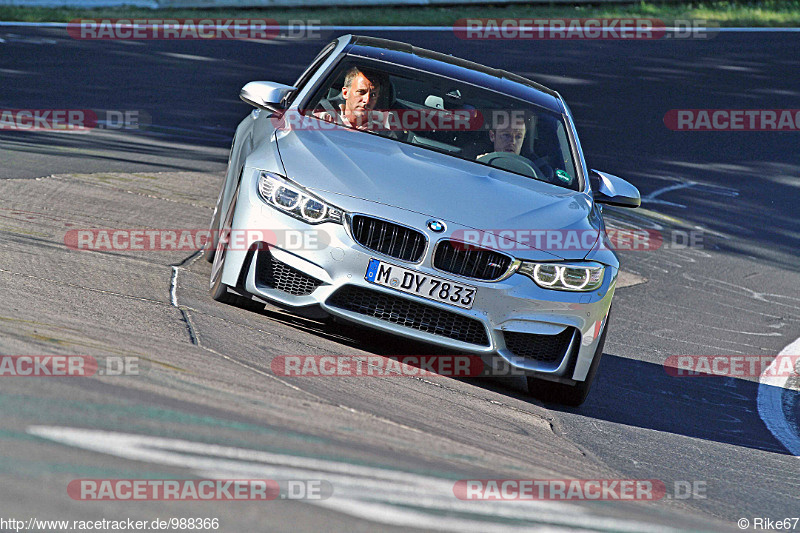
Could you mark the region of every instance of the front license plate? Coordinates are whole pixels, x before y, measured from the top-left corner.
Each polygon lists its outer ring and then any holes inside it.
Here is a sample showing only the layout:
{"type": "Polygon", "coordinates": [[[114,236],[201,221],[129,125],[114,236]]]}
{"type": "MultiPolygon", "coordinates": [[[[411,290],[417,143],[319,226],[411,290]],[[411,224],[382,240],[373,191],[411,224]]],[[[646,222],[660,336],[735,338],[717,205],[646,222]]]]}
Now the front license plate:
{"type": "Polygon", "coordinates": [[[466,309],[471,309],[477,289],[470,286],[461,284],[394,265],[372,258],[370,262],[365,277],[366,281],[395,289],[399,291],[423,297],[427,299],[452,305],[466,309]]]}

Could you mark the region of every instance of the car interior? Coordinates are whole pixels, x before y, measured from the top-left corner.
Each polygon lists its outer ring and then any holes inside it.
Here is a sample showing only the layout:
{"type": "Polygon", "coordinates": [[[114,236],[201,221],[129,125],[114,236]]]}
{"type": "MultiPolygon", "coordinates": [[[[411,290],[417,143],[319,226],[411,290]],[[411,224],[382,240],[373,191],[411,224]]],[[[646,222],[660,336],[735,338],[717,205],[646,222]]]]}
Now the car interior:
{"type": "MultiPolygon", "coordinates": [[[[544,110],[533,109],[534,105],[433,75],[418,78],[406,77],[399,73],[388,72],[388,82],[379,95],[375,109],[391,112],[397,117],[410,110],[433,115],[451,115],[458,110],[461,117],[469,116],[469,127],[423,128],[387,127],[374,129],[369,132],[468,160],[500,168],[577,191],[579,185],[569,149],[562,148],[569,145],[562,120],[557,114],[544,110]],[[520,153],[496,152],[489,135],[492,117],[509,112],[524,116],[526,133],[520,153]]],[[[335,115],[344,103],[342,89],[346,72],[355,65],[346,61],[329,78],[328,83],[312,98],[310,108],[315,113],[322,111],[335,115]]],[[[402,126],[402,119],[393,123],[402,126]]],[[[439,124],[449,121],[432,121],[439,124]]]]}

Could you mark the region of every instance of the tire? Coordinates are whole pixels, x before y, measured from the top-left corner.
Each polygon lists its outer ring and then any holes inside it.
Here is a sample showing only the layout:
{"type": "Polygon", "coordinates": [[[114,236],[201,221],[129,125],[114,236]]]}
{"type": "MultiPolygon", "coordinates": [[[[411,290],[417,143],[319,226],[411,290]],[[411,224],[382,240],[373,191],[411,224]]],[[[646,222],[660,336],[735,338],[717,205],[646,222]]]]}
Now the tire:
{"type": "Polygon", "coordinates": [[[212,261],[212,273],[210,281],[210,287],[209,292],[213,300],[232,305],[237,305],[241,297],[228,291],[228,286],[221,281],[225,258],[225,253],[227,245],[215,253],[212,261]]]}
{"type": "Polygon", "coordinates": [[[217,234],[218,236],[218,217],[216,211],[215,213],[210,226],[209,237],[203,249],[203,258],[209,263],[213,263],[216,252],[216,248],[218,243],[217,234]]]}
{"type": "Polygon", "coordinates": [[[213,263],[218,242],[219,228],[219,220],[223,196],[225,188],[225,183],[223,186],[216,204],[210,225],[210,234],[203,250],[203,256],[206,261],[210,263],[213,263]]]}
{"type": "MultiPolygon", "coordinates": [[[[224,264],[227,248],[227,243],[221,249],[217,250],[218,244],[218,240],[214,239],[217,243],[211,249],[212,272],[210,282],[210,287],[209,291],[212,298],[217,301],[256,312],[264,311],[265,305],[249,298],[241,296],[229,291],[229,287],[221,281],[224,264]]],[[[238,186],[233,200],[226,216],[223,228],[219,233],[227,233],[231,228],[239,191],[238,186]]],[[[203,253],[208,254],[208,247],[203,253]]]]}
{"type": "Polygon", "coordinates": [[[610,309],[604,329],[597,346],[591,366],[584,381],[571,385],[549,381],[533,377],[527,377],[529,395],[547,403],[555,403],[575,407],[580,406],[585,402],[598,369],[604,346],[609,325],[610,315],[610,309]]]}
{"type": "MultiPolygon", "coordinates": [[[[213,247],[207,247],[205,253],[211,255],[212,268],[209,291],[212,298],[217,301],[235,305],[237,301],[241,297],[228,291],[228,286],[222,282],[222,275],[227,249],[227,243],[223,244],[218,251],[218,239],[210,238],[208,242],[216,241],[213,247]]],[[[225,221],[220,234],[228,232],[231,228],[236,205],[236,200],[239,191],[237,187],[235,195],[226,214],[225,221]]]]}
{"type": "MultiPolygon", "coordinates": [[[[252,310],[263,310],[264,306],[247,298],[242,297],[234,293],[228,291],[228,286],[221,282],[222,272],[222,267],[224,264],[224,254],[220,254],[222,265],[220,265],[216,276],[212,276],[210,287],[210,296],[216,301],[227,304],[252,310]]],[[[217,259],[215,256],[214,262],[216,265],[217,259]]]]}

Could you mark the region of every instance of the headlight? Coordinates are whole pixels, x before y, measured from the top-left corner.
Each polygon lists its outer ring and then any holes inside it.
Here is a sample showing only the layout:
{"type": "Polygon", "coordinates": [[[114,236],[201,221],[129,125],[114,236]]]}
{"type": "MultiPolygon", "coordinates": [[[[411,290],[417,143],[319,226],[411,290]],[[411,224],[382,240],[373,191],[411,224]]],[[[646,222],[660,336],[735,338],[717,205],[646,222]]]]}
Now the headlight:
{"type": "Polygon", "coordinates": [[[326,222],[342,223],[343,211],[313,196],[284,177],[274,173],[262,171],[259,177],[258,190],[262,199],[269,204],[282,212],[311,224],[316,224],[326,222]]]}
{"type": "Polygon", "coordinates": [[[517,272],[529,277],[542,288],[569,291],[591,291],[600,287],[603,281],[605,266],[595,262],[579,263],[544,263],[522,262],[517,272]]]}

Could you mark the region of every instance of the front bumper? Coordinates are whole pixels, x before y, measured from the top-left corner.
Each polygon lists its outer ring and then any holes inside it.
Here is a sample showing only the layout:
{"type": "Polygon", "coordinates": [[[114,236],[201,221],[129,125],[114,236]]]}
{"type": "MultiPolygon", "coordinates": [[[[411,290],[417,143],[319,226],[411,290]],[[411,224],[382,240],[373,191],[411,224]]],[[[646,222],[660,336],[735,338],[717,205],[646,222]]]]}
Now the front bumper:
{"type": "Polygon", "coordinates": [[[498,356],[512,367],[531,375],[567,382],[584,381],[595,353],[611,303],[616,282],[617,268],[608,266],[602,287],[590,293],[571,292],[542,289],[526,276],[517,273],[501,281],[487,282],[448,274],[432,267],[433,245],[459,228],[452,222],[444,233],[434,233],[425,228],[429,216],[379,204],[365,205],[364,212],[383,219],[414,228],[426,235],[428,243],[420,262],[410,263],[367,249],[355,241],[347,224],[326,223],[314,226],[281,213],[261,200],[256,189],[258,170],[247,168],[243,182],[233,221],[233,230],[242,232],[243,238],[226,252],[222,282],[260,298],[294,308],[317,306],[332,315],[377,329],[456,350],[479,355],[496,366],[498,356]],[[430,275],[477,287],[472,309],[462,309],[367,282],[364,277],[371,257],[430,275]]]}

